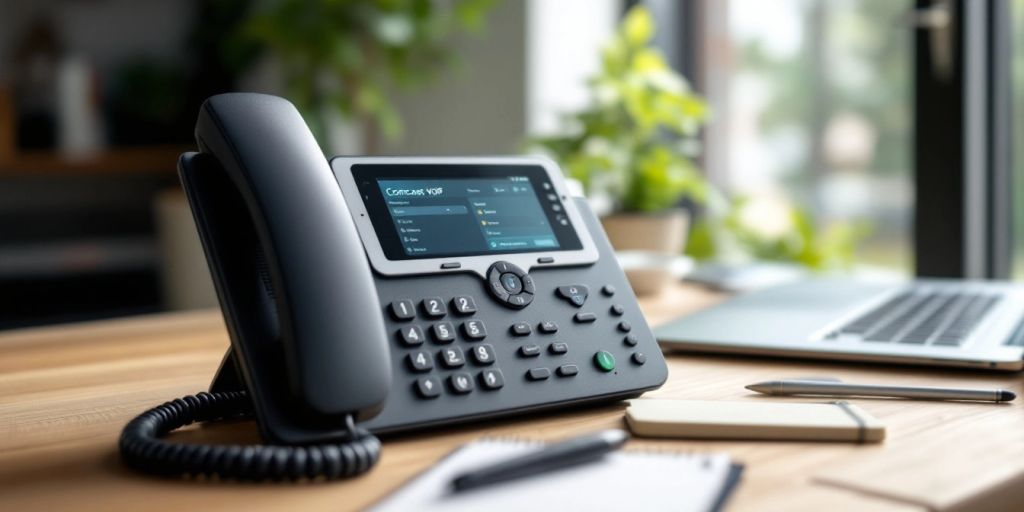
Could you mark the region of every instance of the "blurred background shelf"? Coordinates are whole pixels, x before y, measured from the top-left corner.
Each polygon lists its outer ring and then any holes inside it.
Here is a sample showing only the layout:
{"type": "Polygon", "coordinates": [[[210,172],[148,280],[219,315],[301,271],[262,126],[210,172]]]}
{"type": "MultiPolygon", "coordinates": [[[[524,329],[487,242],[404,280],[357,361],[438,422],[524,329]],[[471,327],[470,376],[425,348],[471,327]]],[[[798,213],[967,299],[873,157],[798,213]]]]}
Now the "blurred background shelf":
{"type": "Polygon", "coordinates": [[[26,151],[0,157],[0,175],[8,176],[30,174],[85,175],[135,173],[172,174],[175,170],[178,157],[182,152],[194,149],[186,145],[174,144],[107,149],[91,155],[73,156],[51,151],[26,151]]]}

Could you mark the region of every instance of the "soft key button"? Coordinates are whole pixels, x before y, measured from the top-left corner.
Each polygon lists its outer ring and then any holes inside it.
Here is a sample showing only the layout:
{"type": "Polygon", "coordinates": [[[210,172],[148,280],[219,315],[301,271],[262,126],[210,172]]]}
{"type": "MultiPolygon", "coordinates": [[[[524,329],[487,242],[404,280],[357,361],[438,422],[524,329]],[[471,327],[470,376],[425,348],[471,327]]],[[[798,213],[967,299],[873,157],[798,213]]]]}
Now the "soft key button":
{"type": "Polygon", "coordinates": [[[588,288],[583,285],[568,285],[564,286],[559,286],[556,290],[557,295],[568,301],[568,302],[577,307],[582,307],[585,303],[588,296],[588,288]]]}

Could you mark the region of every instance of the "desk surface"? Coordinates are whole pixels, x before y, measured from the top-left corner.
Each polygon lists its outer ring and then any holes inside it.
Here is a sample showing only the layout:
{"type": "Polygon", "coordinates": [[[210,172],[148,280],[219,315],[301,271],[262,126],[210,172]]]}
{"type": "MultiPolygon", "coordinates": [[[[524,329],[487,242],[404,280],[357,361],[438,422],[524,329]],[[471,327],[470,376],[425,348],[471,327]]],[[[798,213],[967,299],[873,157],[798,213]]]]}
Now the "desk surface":
{"type": "MultiPolygon", "coordinates": [[[[0,333],[0,510],[135,509],[244,508],[250,510],[280,508],[346,510],[366,507],[461,444],[483,435],[513,435],[536,439],[553,439],[600,428],[623,427],[622,404],[437,430],[385,440],[381,464],[366,475],[333,485],[255,485],[160,480],[132,473],[118,463],[116,435],[127,420],[152,405],[206,388],[229,342],[218,311],[201,311],[0,333]]],[[[969,508],[967,496],[987,492],[1010,510],[1018,504],[1020,480],[1024,467],[1024,400],[1002,405],[861,399],[854,401],[889,425],[888,440],[879,445],[779,442],[743,442],[630,440],[629,447],[695,451],[724,451],[747,465],[742,484],[728,505],[731,510],[855,510],[923,510],[913,499],[890,496],[909,488],[926,495],[931,508],[969,508]],[[875,481],[868,493],[849,485],[851,478],[875,481]]],[[[664,387],[644,396],[667,398],[740,400],[766,400],[742,388],[752,382],[777,378],[825,375],[851,381],[1004,387],[1024,396],[1021,374],[696,355],[669,355],[670,378],[664,387]]],[[[641,303],[652,325],[721,300],[721,296],[682,285],[641,303]]],[[[177,435],[192,440],[255,442],[259,439],[251,422],[189,429],[177,435]]]]}

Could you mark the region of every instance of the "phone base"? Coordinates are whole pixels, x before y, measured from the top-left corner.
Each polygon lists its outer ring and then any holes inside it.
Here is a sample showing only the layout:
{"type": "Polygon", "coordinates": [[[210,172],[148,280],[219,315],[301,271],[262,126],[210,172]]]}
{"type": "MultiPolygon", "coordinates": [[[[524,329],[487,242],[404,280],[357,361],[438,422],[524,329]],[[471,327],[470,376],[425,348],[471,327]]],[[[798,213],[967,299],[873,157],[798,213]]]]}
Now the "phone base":
{"type": "Polygon", "coordinates": [[[240,370],[232,349],[229,348],[225,354],[212,382],[209,389],[210,393],[237,391],[246,391],[246,387],[241,377],[240,370]]]}

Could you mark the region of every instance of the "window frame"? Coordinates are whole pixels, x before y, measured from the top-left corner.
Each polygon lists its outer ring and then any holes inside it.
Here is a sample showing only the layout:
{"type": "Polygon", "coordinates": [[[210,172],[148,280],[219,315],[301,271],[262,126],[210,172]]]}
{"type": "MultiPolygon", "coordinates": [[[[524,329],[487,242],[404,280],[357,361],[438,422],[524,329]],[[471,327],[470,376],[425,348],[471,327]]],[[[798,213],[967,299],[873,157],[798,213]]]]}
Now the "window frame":
{"type": "MultiPolygon", "coordinates": [[[[913,30],[913,144],[911,148],[914,190],[913,233],[912,248],[915,274],[920,277],[1007,279],[1011,276],[1014,244],[1012,205],[1014,197],[1012,163],[1012,33],[1010,0],[915,0],[915,12],[907,12],[908,30],[913,30]],[[948,44],[948,67],[936,59],[941,43],[948,44]],[[947,31],[935,25],[944,15],[947,31]]],[[[676,46],[666,49],[671,64],[684,73],[698,92],[705,93],[707,74],[703,58],[708,32],[704,27],[706,2],[715,0],[645,0],[641,2],[660,12],[658,19],[673,23],[673,34],[657,43],[676,46]]],[[[627,9],[642,0],[627,0],[624,4],[627,9]]]]}

